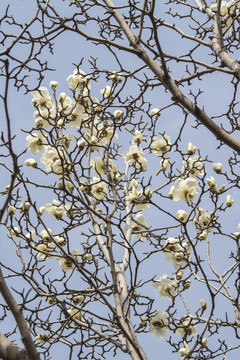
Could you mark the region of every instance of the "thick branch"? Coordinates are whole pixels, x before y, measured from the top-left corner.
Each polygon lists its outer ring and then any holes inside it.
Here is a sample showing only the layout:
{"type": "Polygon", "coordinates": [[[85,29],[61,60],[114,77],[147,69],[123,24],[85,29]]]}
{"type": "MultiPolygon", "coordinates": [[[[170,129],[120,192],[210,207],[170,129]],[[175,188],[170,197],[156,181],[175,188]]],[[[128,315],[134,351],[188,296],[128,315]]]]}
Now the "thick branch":
{"type": "MultiPolygon", "coordinates": [[[[0,270],[0,291],[11,312],[14,317],[20,332],[21,333],[22,341],[24,345],[29,358],[29,359],[34,360],[40,360],[39,356],[35,347],[34,343],[32,339],[24,317],[18,305],[12,295],[4,279],[1,269],[0,270]]],[[[8,360],[14,360],[12,359],[8,358],[10,359],[8,360]]]]}
{"type": "Polygon", "coordinates": [[[0,358],[4,360],[29,360],[31,359],[27,356],[26,351],[25,349],[21,349],[13,344],[4,334],[0,332],[0,358]]]}

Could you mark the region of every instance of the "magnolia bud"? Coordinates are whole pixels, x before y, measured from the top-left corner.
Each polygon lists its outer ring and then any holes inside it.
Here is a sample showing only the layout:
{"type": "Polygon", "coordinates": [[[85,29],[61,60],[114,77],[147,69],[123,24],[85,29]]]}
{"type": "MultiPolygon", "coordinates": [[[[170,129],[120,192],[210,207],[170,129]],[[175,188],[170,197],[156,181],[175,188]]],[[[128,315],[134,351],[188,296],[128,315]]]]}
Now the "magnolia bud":
{"type": "Polygon", "coordinates": [[[63,119],[60,119],[57,121],[57,125],[61,127],[64,123],[63,119]]]}
{"type": "Polygon", "coordinates": [[[169,161],[170,160],[164,159],[160,161],[161,169],[164,173],[168,168],[170,164],[169,161]]]}
{"type": "Polygon", "coordinates": [[[15,214],[16,210],[17,209],[13,206],[11,205],[9,206],[7,211],[9,216],[13,216],[15,214]]]}
{"type": "Polygon", "coordinates": [[[175,191],[175,186],[172,186],[168,195],[169,198],[172,199],[173,199],[173,195],[175,191]]]}
{"type": "Polygon", "coordinates": [[[213,170],[217,173],[220,174],[222,171],[222,164],[220,163],[214,163],[212,166],[213,170]]]}
{"type": "Polygon", "coordinates": [[[189,141],[188,146],[187,153],[190,155],[194,155],[196,153],[197,147],[196,146],[192,146],[194,145],[190,142],[189,141]]]}
{"type": "Polygon", "coordinates": [[[142,141],[143,140],[143,136],[141,132],[137,130],[135,132],[133,141],[139,145],[142,141]]]}
{"type": "Polygon", "coordinates": [[[21,212],[26,213],[28,212],[31,206],[32,205],[28,202],[24,202],[26,203],[22,203],[19,208],[20,208],[21,212]]]}
{"type": "Polygon", "coordinates": [[[115,119],[118,120],[122,119],[123,115],[124,115],[123,111],[119,110],[115,110],[114,114],[113,114],[115,119]]]}
{"type": "Polygon", "coordinates": [[[180,220],[182,222],[186,222],[186,221],[188,217],[188,213],[186,211],[182,210],[178,210],[177,215],[178,220],[180,220]]]}
{"type": "Polygon", "coordinates": [[[25,160],[25,166],[30,167],[36,168],[37,166],[37,161],[34,159],[32,158],[28,158],[30,159],[25,160]]]}
{"type": "Polygon", "coordinates": [[[56,81],[51,81],[49,85],[50,85],[50,86],[53,90],[57,88],[56,87],[60,84],[56,81]]]}
{"type": "Polygon", "coordinates": [[[92,259],[92,254],[88,253],[87,253],[85,254],[84,254],[82,258],[84,259],[82,260],[88,261],[92,259]]]}
{"type": "Polygon", "coordinates": [[[206,180],[210,191],[213,193],[217,192],[217,186],[215,178],[214,179],[211,175],[210,179],[208,179],[206,180]]]}
{"type": "Polygon", "coordinates": [[[152,116],[155,115],[158,117],[162,114],[161,113],[159,109],[157,108],[153,108],[150,112],[150,113],[152,116]]]}
{"type": "Polygon", "coordinates": [[[83,302],[84,300],[84,296],[82,295],[76,295],[78,296],[74,296],[73,299],[72,298],[74,304],[76,305],[83,302]]]}
{"type": "Polygon", "coordinates": [[[230,195],[227,195],[226,201],[226,205],[227,207],[231,207],[233,205],[234,201],[231,197],[230,195]]]}
{"type": "Polygon", "coordinates": [[[224,191],[225,189],[225,184],[224,184],[220,186],[218,192],[220,193],[224,191]]]}
{"type": "Polygon", "coordinates": [[[38,209],[38,214],[41,216],[43,213],[45,209],[45,207],[43,206],[38,209]]]}
{"type": "Polygon", "coordinates": [[[185,281],[183,285],[184,290],[188,289],[191,285],[191,280],[189,279],[185,281]]]}
{"type": "Polygon", "coordinates": [[[178,270],[180,271],[177,271],[176,276],[177,280],[181,280],[183,276],[184,272],[182,270],[178,270]]]}
{"type": "Polygon", "coordinates": [[[12,228],[14,229],[10,229],[9,233],[13,236],[17,236],[20,232],[19,228],[17,227],[12,228]]]}
{"type": "Polygon", "coordinates": [[[200,302],[199,300],[203,313],[207,308],[207,304],[204,299],[200,299],[200,302]]]}
{"type": "Polygon", "coordinates": [[[147,325],[147,316],[146,318],[145,316],[141,318],[141,321],[139,325],[140,328],[145,328],[147,325]]]}

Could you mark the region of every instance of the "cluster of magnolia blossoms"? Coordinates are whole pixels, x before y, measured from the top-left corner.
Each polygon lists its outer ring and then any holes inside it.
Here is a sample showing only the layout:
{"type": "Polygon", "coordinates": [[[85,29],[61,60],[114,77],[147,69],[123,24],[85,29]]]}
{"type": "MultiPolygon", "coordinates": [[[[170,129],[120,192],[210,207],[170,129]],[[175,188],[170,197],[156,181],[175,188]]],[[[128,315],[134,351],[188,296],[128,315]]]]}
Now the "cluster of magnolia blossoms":
{"type": "MultiPolygon", "coordinates": [[[[70,270],[73,270],[79,262],[82,264],[93,259],[90,253],[82,253],[77,249],[68,254],[63,250],[67,243],[66,237],[62,235],[54,235],[52,229],[46,228],[37,233],[33,230],[23,235],[18,227],[14,226],[13,228],[9,228],[9,234],[11,237],[20,236],[25,239],[25,240],[39,259],[45,260],[46,258],[51,259],[56,259],[64,272],[66,273],[70,270]]],[[[39,208],[39,215],[41,216],[45,210],[50,214],[54,215],[58,220],[72,211],[72,206],[69,204],[62,206],[58,200],[52,200],[54,201],[39,208]]],[[[12,205],[8,207],[8,214],[12,219],[17,210],[21,213],[28,214],[31,208],[31,204],[27,202],[21,204],[18,209],[12,205]]]]}
{"type": "MultiPolygon", "coordinates": [[[[113,139],[118,137],[113,123],[106,119],[102,120],[99,116],[102,111],[102,107],[97,98],[90,96],[90,85],[91,79],[82,70],[76,70],[66,79],[73,94],[73,100],[65,93],[61,93],[56,99],[56,89],[59,84],[53,80],[50,84],[56,101],[54,102],[47,88],[41,87],[37,90],[32,92],[33,98],[32,103],[36,109],[34,113],[34,126],[39,132],[31,132],[27,137],[27,142],[26,146],[33,154],[37,154],[43,150],[42,156],[40,160],[45,167],[45,171],[53,173],[59,179],[69,180],[74,176],[75,170],[75,166],[69,155],[69,151],[73,144],[81,151],[88,149],[91,153],[95,151],[99,151],[103,148],[113,139]],[[69,129],[74,127],[80,130],[81,137],[76,138],[74,134],[66,134],[65,130],[69,129]],[[50,126],[56,131],[55,138],[52,131],[46,131],[50,126]]],[[[92,194],[96,199],[100,200],[107,196],[108,192],[107,185],[100,180],[104,173],[110,176],[116,182],[120,181],[121,177],[116,165],[114,165],[111,159],[103,166],[101,157],[96,160],[92,160],[91,165],[95,173],[95,175],[91,184],[92,194]]],[[[112,80],[113,85],[120,82],[122,78],[119,74],[114,73],[108,77],[112,80]]],[[[38,165],[35,159],[30,158],[25,161],[26,166],[36,168],[38,165]]],[[[116,110],[113,115],[115,121],[121,119],[123,112],[120,110],[116,110]]],[[[103,100],[109,96],[103,88],[103,100]]]]}
{"type": "MultiPolygon", "coordinates": [[[[234,17],[236,18],[239,14],[240,4],[239,0],[230,0],[229,2],[225,1],[221,1],[220,10],[220,14],[222,22],[222,29],[223,35],[228,35],[232,33],[233,29],[234,17]]],[[[215,3],[210,5],[210,9],[214,12],[217,12],[218,8],[218,4],[217,2],[215,3]]]]}

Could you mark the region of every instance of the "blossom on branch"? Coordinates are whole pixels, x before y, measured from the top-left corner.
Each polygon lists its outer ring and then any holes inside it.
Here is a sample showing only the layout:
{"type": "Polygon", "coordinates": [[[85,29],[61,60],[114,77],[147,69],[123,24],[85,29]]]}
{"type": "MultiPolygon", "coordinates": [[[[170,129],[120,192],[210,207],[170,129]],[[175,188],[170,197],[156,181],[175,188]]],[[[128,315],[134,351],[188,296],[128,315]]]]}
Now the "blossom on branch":
{"type": "Polygon", "coordinates": [[[151,143],[151,151],[157,155],[158,156],[163,156],[168,157],[168,154],[171,150],[171,144],[170,137],[167,135],[165,135],[160,138],[159,138],[155,136],[154,135],[153,140],[151,143]]]}
{"type": "Polygon", "coordinates": [[[145,217],[143,214],[139,213],[140,214],[137,214],[134,220],[133,219],[131,223],[132,231],[132,237],[135,236],[140,240],[143,241],[146,237],[148,228],[148,224],[146,222],[145,217]]]}
{"type": "Polygon", "coordinates": [[[157,337],[161,339],[166,336],[167,329],[169,329],[169,325],[168,316],[166,312],[163,312],[158,310],[157,312],[156,310],[156,315],[150,319],[150,330],[149,328],[150,333],[154,333],[156,336],[157,337]]]}
{"type": "Polygon", "coordinates": [[[33,154],[37,154],[39,152],[43,149],[44,145],[47,145],[47,140],[43,134],[39,131],[38,133],[29,134],[26,138],[27,142],[26,146],[33,154]]]}
{"type": "Polygon", "coordinates": [[[191,260],[191,255],[192,247],[190,243],[188,242],[183,242],[181,239],[177,238],[173,238],[171,237],[166,240],[165,246],[163,250],[166,254],[165,257],[166,261],[174,263],[173,264],[175,269],[177,270],[186,266],[191,260]]]}
{"type": "Polygon", "coordinates": [[[174,201],[178,201],[180,200],[185,201],[188,203],[192,202],[194,199],[195,195],[200,193],[200,189],[199,189],[197,180],[195,178],[189,177],[185,179],[177,179],[175,182],[176,188],[173,194],[173,199],[174,201]]]}
{"type": "Polygon", "coordinates": [[[174,280],[173,282],[168,275],[164,274],[159,279],[159,280],[153,282],[153,287],[159,290],[160,297],[168,297],[171,301],[172,299],[172,298],[176,296],[176,289],[178,285],[177,284],[174,280]]]}

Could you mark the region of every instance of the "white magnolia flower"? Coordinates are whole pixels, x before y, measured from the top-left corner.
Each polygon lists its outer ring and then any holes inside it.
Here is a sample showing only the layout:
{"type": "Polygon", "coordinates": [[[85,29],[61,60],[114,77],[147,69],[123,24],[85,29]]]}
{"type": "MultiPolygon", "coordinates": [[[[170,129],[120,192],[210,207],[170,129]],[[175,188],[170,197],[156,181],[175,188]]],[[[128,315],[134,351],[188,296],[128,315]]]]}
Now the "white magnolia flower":
{"type": "Polygon", "coordinates": [[[152,116],[155,115],[158,117],[162,114],[161,113],[159,109],[158,108],[155,108],[151,109],[150,113],[152,116]]]}
{"type": "Polygon", "coordinates": [[[23,213],[28,213],[30,208],[31,208],[31,204],[28,202],[22,202],[19,207],[20,211],[23,213]]]}
{"type": "Polygon", "coordinates": [[[35,107],[39,107],[40,108],[44,107],[47,108],[51,108],[53,102],[48,90],[46,87],[39,87],[38,90],[34,91],[31,92],[32,96],[33,96],[32,103],[35,107]]]}
{"type": "Polygon", "coordinates": [[[217,191],[217,184],[215,178],[211,176],[211,177],[206,179],[209,189],[212,193],[218,192],[217,191]]]}
{"type": "Polygon", "coordinates": [[[100,92],[103,96],[104,98],[108,98],[113,95],[112,87],[108,85],[106,85],[105,88],[101,89],[100,92]]]}
{"type": "Polygon", "coordinates": [[[131,222],[132,233],[132,237],[135,236],[140,240],[143,241],[146,237],[148,226],[148,225],[145,220],[145,216],[143,214],[139,213],[140,214],[137,214],[134,220],[136,220],[131,222]]]}
{"type": "MultiPolygon", "coordinates": [[[[221,19],[222,19],[231,12],[236,9],[239,8],[239,3],[235,4],[235,2],[236,1],[232,0],[228,2],[224,1],[221,1],[220,12],[221,19]]],[[[222,29],[223,35],[228,35],[232,32],[233,28],[233,23],[234,21],[232,17],[230,16],[229,16],[226,21],[226,22],[222,24],[222,29]]],[[[215,12],[217,11],[218,7],[217,1],[216,3],[210,5],[211,10],[215,12]]],[[[238,14],[238,9],[237,12],[238,14]]]]}
{"type": "Polygon", "coordinates": [[[79,304],[83,302],[85,298],[83,295],[76,295],[78,296],[74,296],[72,300],[75,305],[79,304]]]}
{"type": "Polygon", "coordinates": [[[101,200],[107,197],[108,195],[108,185],[106,182],[102,181],[98,178],[97,177],[93,177],[93,181],[91,185],[91,190],[92,194],[97,200],[101,200]]]}
{"type": "Polygon", "coordinates": [[[123,111],[122,111],[118,109],[116,110],[115,110],[113,115],[116,120],[118,120],[122,119],[123,115],[124,115],[123,111]]]}
{"type": "Polygon", "coordinates": [[[187,153],[190,155],[194,155],[196,153],[197,147],[195,146],[190,142],[189,141],[188,146],[187,153]]]}
{"type": "Polygon", "coordinates": [[[53,214],[57,219],[61,219],[62,216],[67,213],[67,209],[68,211],[70,207],[70,204],[63,206],[60,205],[60,202],[54,199],[52,202],[53,203],[49,203],[44,206],[46,211],[50,214],[53,214]]]}
{"type": "Polygon", "coordinates": [[[34,240],[35,235],[36,231],[34,230],[32,230],[26,234],[25,235],[26,239],[29,240],[34,240]]]}
{"type": "Polygon", "coordinates": [[[10,205],[7,210],[7,212],[9,216],[13,216],[14,215],[16,211],[16,207],[15,207],[11,205],[10,205]]]}
{"type": "Polygon", "coordinates": [[[151,144],[151,151],[157,155],[157,156],[161,156],[165,155],[165,157],[169,154],[167,153],[171,150],[171,146],[170,137],[167,135],[162,136],[164,137],[158,138],[155,135],[151,144]]]}
{"type": "Polygon", "coordinates": [[[35,341],[39,341],[40,343],[44,343],[48,341],[48,337],[47,334],[43,333],[38,334],[36,337],[35,335],[35,339],[34,337],[35,341]]]}
{"type": "Polygon", "coordinates": [[[182,337],[187,336],[187,337],[196,335],[197,334],[197,330],[196,330],[194,322],[188,317],[181,321],[180,321],[179,325],[176,330],[176,334],[178,334],[182,336],[182,337]]]}
{"type": "Polygon", "coordinates": [[[20,234],[20,229],[17,227],[13,227],[13,228],[9,230],[10,235],[13,236],[18,236],[16,235],[20,234]]]}
{"type": "Polygon", "coordinates": [[[67,244],[67,240],[62,236],[55,236],[55,239],[59,246],[65,246],[67,244]]]}
{"type": "Polygon", "coordinates": [[[168,192],[168,197],[171,199],[173,199],[173,195],[174,195],[176,189],[175,186],[171,186],[169,193],[168,192]]]}
{"type": "Polygon", "coordinates": [[[80,310],[74,307],[71,307],[71,308],[67,310],[67,311],[71,317],[72,317],[78,320],[81,320],[82,317],[81,312],[80,310]]]}
{"type": "Polygon", "coordinates": [[[82,96],[87,96],[89,92],[90,88],[90,84],[91,80],[90,76],[85,74],[84,71],[80,70],[75,70],[74,69],[73,74],[69,75],[67,79],[65,80],[68,82],[69,86],[70,89],[74,91],[79,90],[82,92],[82,96]]]}
{"type": "Polygon", "coordinates": [[[52,230],[48,228],[47,230],[43,229],[40,233],[40,235],[43,241],[45,241],[49,243],[50,242],[52,242],[52,234],[53,234],[52,230]]]}
{"type": "Polygon", "coordinates": [[[41,243],[37,245],[36,248],[38,252],[37,253],[37,257],[45,259],[47,257],[51,258],[53,257],[55,253],[54,252],[54,246],[53,244],[49,244],[41,243]]]}
{"type": "Polygon", "coordinates": [[[85,149],[87,145],[87,141],[83,139],[82,139],[77,142],[77,146],[79,149],[81,151],[85,149]]]}
{"type": "Polygon", "coordinates": [[[113,138],[118,139],[118,135],[115,129],[108,120],[103,122],[97,125],[97,133],[101,144],[104,145],[110,142],[113,138]]]}
{"type": "Polygon", "coordinates": [[[188,217],[188,213],[184,210],[178,210],[177,214],[177,218],[182,222],[186,222],[186,221],[188,217]]]}
{"type": "Polygon", "coordinates": [[[183,200],[181,201],[191,202],[193,201],[196,194],[200,193],[200,188],[199,190],[197,179],[190,177],[189,177],[185,179],[177,179],[175,183],[176,187],[176,188],[173,194],[173,200],[176,201],[183,200]]]}
{"type": "Polygon", "coordinates": [[[177,238],[168,238],[166,241],[165,246],[163,250],[164,251],[166,255],[165,256],[166,261],[174,263],[173,264],[175,269],[177,270],[181,268],[186,266],[191,259],[191,255],[192,247],[190,243],[188,242],[183,242],[181,239],[177,238]]]}
{"type": "Polygon", "coordinates": [[[73,174],[71,170],[71,162],[67,163],[68,156],[66,152],[65,152],[61,149],[57,150],[51,146],[46,146],[43,154],[40,160],[45,166],[46,171],[52,171],[57,178],[61,178],[64,172],[65,177],[68,178],[72,176],[73,174]]]}
{"type": "Polygon", "coordinates": [[[27,142],[26,147],[34,154],[36,154],[43,149],[44,145],[47,145],[47,140],[41,132],[40,131],[37,133],[29,134],[26,138],[27,142]]]}
{"type": "Polygon", "coordinates": [[[82,256],[82,257],[84,261],[88,261],[92,260],[92,254],[88,253],[87,253],[82,256]]]}
{"type": "Polygon", "coordinates": [[[47,107],[38,107],[34,112],[33,117],[35,121],[34,124],[35,128],[42,128],[47,129],[49,126],[54,124],[56,116],[56,109],[54,104],[52,104],[51,107],[45,108],[47,107]]]}
{"type": "Polygon", "coordinates": [[[214,219],[213,214],[202,208],[200,208],[195,211],[195,216],[193,220],[193,223],[196,228],[197,233],[202,235],[200,239],[205,240],[205,238],[204,234],[207,233],[212,232],[213,230],[213,225],[214,219]]]}
{"type": "Polygon", "coordinates": [[[171,301],[173,297],[176,296],[176,292],[177,284],[174,280],[173,282],[168,275],[165,274],[161,276],[159,280],[153,282],[153,287],[159,290],[160,297],[168,297],[171,301]]]}
{"type": "Polygon", "coordinates": [[[109,161],[104,161],[102,158],[98,157],[97,158],[93,158],[90,163],[90,164],[93,169],[94,173],[96,177],[103,176],[104,172],[105,173],[111,176],[111,178],[114,178],[114,174],[115,176],[119,171],[118,172],[118,167],[114,164],[113,160],[109,159],[107,160],[109,161]]]}
{"type": "Polygon", "coordinates": [[[111,82],[118,84],[116,83],[121,83],[123,79],[123,77],[121,73],[118,73],[114,71],[112,73],[108,78],[111,80],[113,81],[111,82]]]}
{"type": "Polygon", "coordinates": [[[182,355],[186,355],[190,350],[190,349],[187,343],[185,342],[187,341],[182,342],[184,343],[184,348],[181,348],[177,351],[182,355]]]}
{"type": "Polygon", "coordinates": [[[79,128],[83,122],[87,121],[89,119],[90,115],[87,110],[86,107],[79,103],[75,101],[72,101],[71,105],[69,105],[68,113],[66,115],[66,120],[65,124],[67,128],[71,128],[75,126],[79,128]]]}
{"type": "Polygon", "coordinates": [[[195,157],[188,158],[187,160],[183,160],[183,166],[182,171],[181,169],[182,174],[187,175],[187,177],[194,177],[192,178],[198,177],[204,175],[204,165],[202,164],[201,159],[199,156],[195,156],[195,157]]]}
{"type": "Polygon", "coordinates": [[[164,159],[160,161],[161,170],[164,172],[167,170],[170,164],[170,163],[168,159],[164,159]]]}
{"type": "Polygon", "coordinates": [[[227,195],[226,199],[226,203],[227,207],[231,207],[233,205],[234,201],[231,197],[231,195],[227,195]]]}
{"type": "Polygon", "coordinates": [[[141,132],[137,130],[136,130],[134,134],[133,142],[137,143],[138,146],[142,141],[143,139],[143,136],[141,132]]]}
{"type": "Polygon", "coordinates": [[[135,143],[132,143],[128,152],[126,152],[122,155],[125,160],[126,164],[128,162],[133,162],[135,165],[137,169],[145,170],[147,167],[147,160],[143,157],[144,153],[135,143]]]}
{"type": "Polygon", "coordinates": [[[135,205],[137,210],[140,211],[144,210],[149,208],[151,204],[150,205],[149,201],[152,196],[152,193],[150,189],[146,189],[144,192],[142,188],[140,191],[137,191],[135,186],[131,186],[131,190],[129,192],[128,196],[126,197],[126,201],[130,201],[131,203],[135,205]]]}
{"type": "Polygon", "coordinates": [[[168,316],[166,312],[163,312],[158,310],[155,316],[151,318],[150,323],[150,330],[149,328],[150,333],[155,333],[155,334],[158,338],[162,338],[166,336],[167,329],[169,328],[168,322],[169,324],[168,317],[168,316]]]}
{"type": "Polygon", "coordinates": [[[19,207],[20,211],[23,213],[28,213],[31,206],[32,205],[28,202],[22,202],[19,207]]]}
{"type": "Polygon", "coordinates": [[[56,81],[51,81],[49,85],[52,89],[56,89],[56,87],[60,84],[56,81]]]}
{"type": "MultiPolygon", "coordinates": [[[[74,262],[69,258],[61,258],[58,260],[61,267],[64,272],[66,273],[71,270],[73,270],[76,266],[74,262]]],[[[76,261],[77,261],[78,258],[81,257],[81,253],[78,249],[71,251],[71,254],[69,255],[73,256],[76,261]]]]}
{"type": "Polygon", "coordinates": [[[85,131],[83,137],[85,141],[91,145],[91,151],[99,150],[100,146],[105,146],[110,141],[115,138],[116,140],[118,137],[118,135],[114,128],[110,123],[109,121],[104,121],[104,122],[93,127],[85,127],[85,131]]]}

